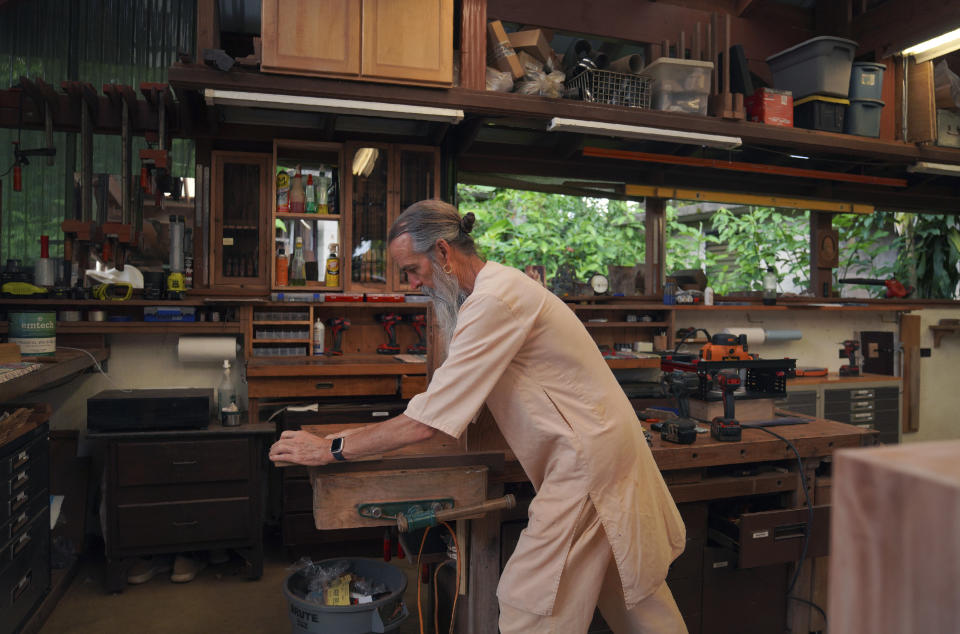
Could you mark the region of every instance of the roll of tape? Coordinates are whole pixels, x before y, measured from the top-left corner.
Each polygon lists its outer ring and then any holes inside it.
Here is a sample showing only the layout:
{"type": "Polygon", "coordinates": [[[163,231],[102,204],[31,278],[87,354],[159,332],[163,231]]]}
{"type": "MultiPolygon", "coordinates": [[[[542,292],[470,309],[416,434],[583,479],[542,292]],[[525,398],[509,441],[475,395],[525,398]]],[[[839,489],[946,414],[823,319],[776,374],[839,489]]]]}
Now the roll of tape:
{"type": "Polygon", "coordinates": [[[99,322],[105,321],[106,315],[105,311],[101,310],[91,310],[87,312],[88,317],[88,321],[99,322]]]}
{"type": "Polygon", "coordinates": [[[81,320],[81,311],[77,310],[61,310],[58,314],[58,320],[64,322],[76,322],[81,320]]]}

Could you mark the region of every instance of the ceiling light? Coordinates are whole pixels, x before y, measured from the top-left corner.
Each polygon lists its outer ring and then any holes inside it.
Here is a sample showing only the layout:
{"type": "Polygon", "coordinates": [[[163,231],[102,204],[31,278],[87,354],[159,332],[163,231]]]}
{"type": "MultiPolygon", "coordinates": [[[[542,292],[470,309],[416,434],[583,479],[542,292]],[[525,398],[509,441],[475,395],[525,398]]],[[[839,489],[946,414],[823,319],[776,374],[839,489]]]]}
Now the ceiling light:
{"type": "Polygon", "coordinates": [[[298,111],[307,111],[399,119],[413,119],[458,124],[464,117],[464,110],[393,103],[336,99],[305,96],[205,89],[204,95],[207,105],[227,105],[298,111]]]}
{"type": "Polygon", "coordinates": [[[796,159],[809,160],[809,156],[800,155],[796,154],[790,154],[789,157],[792,158],[796,159]]]}
{"type": "Polygon", "coordinates": [[[960,29],[956,29],[952,31],[910,47],[901,51],[901,55],[914,57],[915,62],[920,63],[936,58],[954,51],[960,48],[960,29]]]}
{"type": "Polygon", "coordinates": [[[920,173],[953,176],[960,176],[960,165],[954,164],[923,162],[918,162],[914,164],[907,166],[907,172],[914,173],[920,173]]]}
{"type": "Polygon", "coordinates": [[[740,137],[709,134],[641,126],[609,123],[556,117],[550,120],[547,131],[565,131],[624,138],[633,138],[646,140],[670,142],[712,147],[724,149],[732,149],[740,146],[742,142],[740,137]]]}

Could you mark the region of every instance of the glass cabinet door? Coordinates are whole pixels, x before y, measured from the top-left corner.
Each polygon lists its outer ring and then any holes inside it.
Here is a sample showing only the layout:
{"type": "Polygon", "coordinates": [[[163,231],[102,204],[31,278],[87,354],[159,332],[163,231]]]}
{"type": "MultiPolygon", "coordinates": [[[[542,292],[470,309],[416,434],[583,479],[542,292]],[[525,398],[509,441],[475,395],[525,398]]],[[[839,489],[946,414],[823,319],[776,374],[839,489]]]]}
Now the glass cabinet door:
{"type": "MultiPolygon", "coordinates": [[[[397,150],[397,189],[399,197],[398,205],[390,220],[391,224],[407,207],[420,200],[439,198],[439,157],[437,148],[400,146],[397,150]]],[[[397,266],[393,265],[392,287],[396,290],[411,290],[408,283],[406,273],[401,272],[397,266]]]]}
{"type": "Polygon", "coordinates": [[[343,261],[349,262],[349,289],[354,290],[363,290],[375,292],[385,292],[389,289],[386,241],[390,217],[389,210],[392,197],[390,193],[390,146],[372,145],[350,146],[347,153],[345,168],[350,169],[349,177],[351,184],[348,201],[352,215],[348,250],[343,261]]]}
{"type": "Polygon", "coordinates": [[[224,152],[214,152],[213,160],[214,176],[212,192],[213,198],[211,208],[214,229],[211,236],[212,242],[213,284],[251,288],[265,286],[266,258],[262,244],[265,234],[264,219],[265,201],[268,194],[265,179],[268,173],[269,157],[255,154],[224,152]]]}

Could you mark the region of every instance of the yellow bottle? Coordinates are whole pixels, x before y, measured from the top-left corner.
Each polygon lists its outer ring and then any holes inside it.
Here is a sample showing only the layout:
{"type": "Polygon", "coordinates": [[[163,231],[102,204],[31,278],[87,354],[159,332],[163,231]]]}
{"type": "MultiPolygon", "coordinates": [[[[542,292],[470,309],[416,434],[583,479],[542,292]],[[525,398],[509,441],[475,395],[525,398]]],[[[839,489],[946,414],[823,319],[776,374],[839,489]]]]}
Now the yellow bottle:
{"type": "Polygon", "coordinates": [[[329,245],[330,250],[330,254],[326,261],[325,286],[330,287],[339,287],[340,283],[340,262],[337,254],[338,246],[335,242],[329,245]]]}

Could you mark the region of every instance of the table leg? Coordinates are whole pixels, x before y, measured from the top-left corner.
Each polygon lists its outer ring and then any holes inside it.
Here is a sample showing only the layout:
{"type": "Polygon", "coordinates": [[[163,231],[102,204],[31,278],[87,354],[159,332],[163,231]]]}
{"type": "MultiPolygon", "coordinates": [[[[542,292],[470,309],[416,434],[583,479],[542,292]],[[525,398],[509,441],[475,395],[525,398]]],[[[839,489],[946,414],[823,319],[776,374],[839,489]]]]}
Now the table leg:
{"type": "MultiPolygon", "coordinates": [[[[499,606],[495,591],[499,582],[501,545],[500,540],[501,512],[491,512],[479,519],[471,520],[469,543],[469,576],[466,610],[458,611],[458,631],[468,634],[487,634],[498,631],[499,606]]],[[[488,489],[488,497],[495,498],[503,495],[503,485],[491,485],[488,489]]]]}

